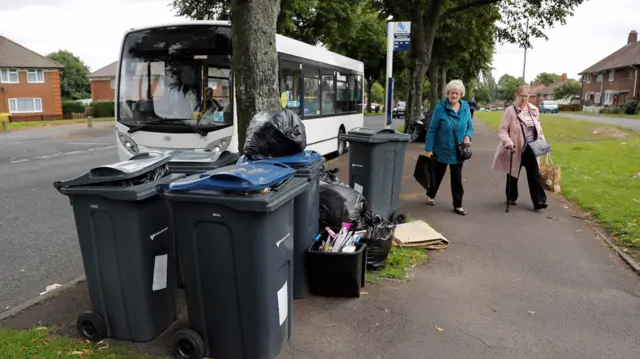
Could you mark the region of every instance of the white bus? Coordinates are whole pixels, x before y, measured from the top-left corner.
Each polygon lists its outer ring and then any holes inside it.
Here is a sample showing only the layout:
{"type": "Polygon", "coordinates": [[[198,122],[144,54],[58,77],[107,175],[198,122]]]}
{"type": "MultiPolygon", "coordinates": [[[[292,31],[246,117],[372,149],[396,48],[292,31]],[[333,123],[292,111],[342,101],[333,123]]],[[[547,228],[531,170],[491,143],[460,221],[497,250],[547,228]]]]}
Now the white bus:
{"type": "MultiPolygon", "coordinates": [[[[119,159],[126,160],[141,152],[164,152],[176,150],[215,151],[238,151],[237,121],[232,64],[232,35],[230,21],[193,21],[185,23],[168,24],[131,30],[125,34],[118,65],[115,111],[119,159]]],[[[280,100],[283,106],[295,112],[303,119],[307,134],[307,147],[324,155],[336,152],[341,155],[346,150],[346,142],[337,140],[339,135],[363,125],[363,84],[364,66],[362,62],[277,34],[276,42],[279,64],[280,100]]]]}

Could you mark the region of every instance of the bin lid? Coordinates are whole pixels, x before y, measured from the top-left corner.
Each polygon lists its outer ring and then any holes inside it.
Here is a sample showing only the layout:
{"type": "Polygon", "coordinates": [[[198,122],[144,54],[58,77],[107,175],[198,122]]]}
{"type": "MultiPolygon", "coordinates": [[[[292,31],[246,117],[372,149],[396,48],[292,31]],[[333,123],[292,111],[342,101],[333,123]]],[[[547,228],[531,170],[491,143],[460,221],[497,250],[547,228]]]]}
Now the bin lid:
{"type": "MultiPolygon", "coordinates": [[[[306,150],[296,154],[288,156],[269,158],[261,161],[269,161],[282,163],[287,165],[293,168],[308,167],[312,166],[316,164],[324,161],[322,155],[312,150],[306,150]]],[[[251,163],[253,161],[247,160],[245,156],[242,156],[237,163],[251,163]]]]}
{"type": "Polygon", "coordinates": [[[392,141],[408,142],[410,139],[410,135],[406,134],[390,129],[375,130],[370,128],[359,127],[352,130],[346,135],[341,135],[340,139],[354,142],[375,143],[382,143],[392,141]]]}
{"type": "Polygon", "coordinates": [[[63,181],[55,182],[54,186],[59,189],[61,188],[85,186],[89,186],[107,182],[121,181],[136,178],[160,167],[168,163],[171,159],[171,155],[157,152],[150,152],[146,153],[141,153],[134,156],[128,160],[108,165],[96,167],[77,177],[63,181]]]}
{"type": "Polygon", "coordinates": [[[291,178],[295,174],[295,170],[284,164],[271,161],[257,161],[249,163],[237,164],[223,167],[200,174],[193,175],[179,181],[174,182],[169,185],[169,190],[176,191],[205,191],[209,190],[218,191],[259,191],[279,184],[291,178]]]}
{"type": "Polygon", "coordinates": [[[172,155],[169,165],[172,172],[185,172],[194,173],[203,172],[227,166],[236,162],[240,156],[240,154],[227,151],[217,152],[207,152],[185,151],[175,151],[172,155]]]}

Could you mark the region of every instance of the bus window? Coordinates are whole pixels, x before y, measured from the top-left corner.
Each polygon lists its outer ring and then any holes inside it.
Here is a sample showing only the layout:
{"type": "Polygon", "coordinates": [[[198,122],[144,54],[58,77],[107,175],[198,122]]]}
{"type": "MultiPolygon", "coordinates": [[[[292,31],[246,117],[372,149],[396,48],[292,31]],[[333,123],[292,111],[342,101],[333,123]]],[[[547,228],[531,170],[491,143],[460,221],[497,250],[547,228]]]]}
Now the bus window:
{"type": "Polygon", "coordinates": [[[354,75],[350,74],[338,73],[336,80],[337,88],[337,113],[350,113],[356,111],[355,104],[356,79],[354,75]]]}
{"type": "Polygon", "coordinates": [[[296,63],[287,61],[280,61],[280,99],[283,108],[287,108],[291,110],[296,114],[301,115],[300,106],[300,85],[299,87],[301,72],[300,65],[296,63]]]}
{"type": "Polygon", "coordinates": [[[304,70],[304,116],[316,116],[320,115],[320,81],[319,70],[317,69],[305,67],[304,70]]]}
{"type": "Polygon", "coordinates": [[[363,93],[364,89],[363,84],[363,77],[360,75],[356,75],[356,81],[355,102],[355,110],[360,113],[364,112],[363,111],[363,93]]]}
{"type": "Polygon", "coordinates": [[[322,115],[331,115],[336,113],[335,107],[336,97],[335,87],[334,80],[334,72],[331,70],[322,70],[322,82],[321,86],[322,100],[322,115]]]}

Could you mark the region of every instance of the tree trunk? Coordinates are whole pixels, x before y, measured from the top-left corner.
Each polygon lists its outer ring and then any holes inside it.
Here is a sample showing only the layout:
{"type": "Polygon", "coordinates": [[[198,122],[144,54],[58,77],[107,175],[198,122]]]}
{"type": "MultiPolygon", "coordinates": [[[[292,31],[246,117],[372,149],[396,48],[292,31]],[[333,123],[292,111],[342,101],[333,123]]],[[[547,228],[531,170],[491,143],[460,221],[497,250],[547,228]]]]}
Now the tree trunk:
{"type": "Polygon", "coordinates": [[[412,50],[410,54],[411,59],[410,66],[413,70],[411,76],[409,86],[409,94],[407,102],[407,112],[405,118],[405,127],[407,127],[421,117],[421,110],[422,94],[426,72],[429,67],[441,8],[444,0],[432,0],[431,5],[427,11],[423,8],[422,1],[418,1],[413,7],[410,18],[412,22],[411,35],[412,50]]]}
{"type": "Polygon", "coordinates": [[[262,0],[258,1],[246,0],[232,0],[233,18],[232,25],[234,81],[236,93],[238,144],[239,148],[242,152],[244,146],[248,125],[255,114],[261,111],[275,111],[281,108],[279,101],[278,76],[278,66],[276,44],[276,24],[280,9],[280,0],[262,0]]]}
{"type": "Polygon", "coordinates": [[[441,98],[443,98],[447,97],[446,89],[447,81],[447,73],[448,69],[444,66],[443,66],[441,67],[440,68],[440,74],[439,78],[440,82],[441,98]]]}
{"type": "Polygon", "coordinates": [[[434,111],[437,104],[439,100],[439,87],[440,89],[439,82],[439,75],[440,71],[436,63],[432,62],[430,67],[429,74],[429,78],[431,86],[430,87],[429,101],[430,105],[430,111],[434,111]]]}

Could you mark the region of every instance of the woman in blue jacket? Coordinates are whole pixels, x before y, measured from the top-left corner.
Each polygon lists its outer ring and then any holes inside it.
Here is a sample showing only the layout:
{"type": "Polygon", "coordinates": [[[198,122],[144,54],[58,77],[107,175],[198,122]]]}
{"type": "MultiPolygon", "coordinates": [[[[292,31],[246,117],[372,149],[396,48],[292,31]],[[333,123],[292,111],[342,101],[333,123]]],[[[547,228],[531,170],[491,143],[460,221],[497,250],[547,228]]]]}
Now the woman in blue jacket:
{"type": "Polygon", "coordinates": [[[464,84],[459,80],[453,80],[447,84],[445,89],[447,97],[439,102],[434,111],[427,135],[425,146],[426,156],[434,159],[434,184],[427,193],[427,205],[434,205],[437,192],[448,166],[450,168],[451,188],[453,199],[454,212],[460,215],[467,215],[462,205],[464,191],[462,181],[462,172],[463,162],[458,160],[456,156],[455,146],[456,142],[470,146],[473,133],[473,125],[469,106],[466,101],[461,99],[465,94],[464,84]],[[453,124],[458,138],[454,141],[453,124]]]}

